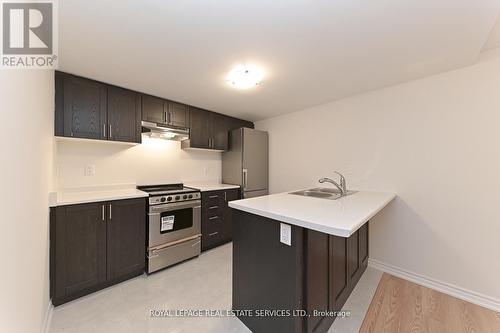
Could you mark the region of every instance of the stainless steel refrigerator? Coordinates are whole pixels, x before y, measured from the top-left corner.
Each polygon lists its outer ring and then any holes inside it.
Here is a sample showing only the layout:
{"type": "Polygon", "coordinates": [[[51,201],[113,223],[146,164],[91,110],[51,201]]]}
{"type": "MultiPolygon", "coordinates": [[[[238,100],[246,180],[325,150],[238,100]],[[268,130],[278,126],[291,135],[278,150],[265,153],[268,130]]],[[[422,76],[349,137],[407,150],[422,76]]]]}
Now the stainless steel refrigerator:
{"type": "Polygon", "coordinates": [[[268,132],[247,128],[242,128],[231,131],[230,135],[230,142],[229,151],[222,153],[222,179],[223,183],[241,185],[243,198],[248,198],[260,196],[268,194],[268,172],[269,168],[268,137],[268,132]]]}

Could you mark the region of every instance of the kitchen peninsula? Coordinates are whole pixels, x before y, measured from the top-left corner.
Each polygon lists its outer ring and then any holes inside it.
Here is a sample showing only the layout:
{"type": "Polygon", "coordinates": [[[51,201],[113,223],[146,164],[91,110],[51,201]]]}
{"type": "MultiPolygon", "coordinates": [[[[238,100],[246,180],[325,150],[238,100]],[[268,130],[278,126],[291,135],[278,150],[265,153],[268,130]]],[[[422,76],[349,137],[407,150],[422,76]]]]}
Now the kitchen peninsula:
{"type": "Polygon", "coordinates": [[[326,315],[325,311],[339,311],[344,304],[368,265],[369,225],[368,221],[396,197],[391,193],[361,191],[333,200],[282,193],[230,202],[229,206],[233,209],[233,309],[254,311],[269,310],[285,311],[285,316],[263,316],[255,315],[237,317],[255,333],[264,332],[327,332],[336,317],[326,315]],[[305,310],[307,315],[303,316],[293,310],[305,310]],[[322,311],[321,315],[316,315],[314,310],[322,311]]]}

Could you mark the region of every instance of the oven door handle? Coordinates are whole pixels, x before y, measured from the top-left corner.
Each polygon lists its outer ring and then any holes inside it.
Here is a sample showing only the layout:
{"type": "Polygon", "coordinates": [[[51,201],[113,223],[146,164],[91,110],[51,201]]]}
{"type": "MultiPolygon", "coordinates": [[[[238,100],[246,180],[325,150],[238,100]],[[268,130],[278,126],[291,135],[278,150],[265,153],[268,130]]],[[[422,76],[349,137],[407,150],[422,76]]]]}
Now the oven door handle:
{"type": "Polygon", "coordinates": [[[150,215],[154,215],[158,213],[171,211],[188,208],[201,208],[201,201],[197,200],[192,202],[187,203],[183,202],[175,203],[163,204],[165,205],[150,206],[150,215]]]}

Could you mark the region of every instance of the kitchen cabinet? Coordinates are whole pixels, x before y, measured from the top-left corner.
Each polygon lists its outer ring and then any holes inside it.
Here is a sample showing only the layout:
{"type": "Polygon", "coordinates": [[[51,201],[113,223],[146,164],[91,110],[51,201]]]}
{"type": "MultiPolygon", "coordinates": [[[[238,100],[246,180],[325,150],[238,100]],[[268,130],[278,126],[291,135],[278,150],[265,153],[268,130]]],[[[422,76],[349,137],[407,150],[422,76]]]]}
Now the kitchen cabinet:
{"type": "Polygon", "coordinates": [[[142,121],[164,124],[171,126],[186,128],[189,127],[189,107],[186,105],[147,95],[143,95],[142,110],[142,121]]]}
{"type": "Polygon", "coordinates": [[[232,212],[228,205],[229,201],[238,199],[240,196],[240,191],[238,187],[234,189],[202,192],[202,250],[204,251],[228,242],[232,240],[232,212]]]}
{"type": "Polygon", "coordinates": [[[117,87],[109,86],[108,89],[108,121],[109,125],[108,132],[108,140],[127,142],[141,142],[141,128],[140,124],[141,114],[141,95],[135,92],[117,87]]]}
{"type": "Polygon", "coordinates": [[[114,280],[132,273],[143,270],[145,266],[145,203],[143,199],[138,199],[134,200],[125,200],[110,202],[107,207],[108,213],[106,226],[107,230],[107,280],[114,280]]]}
{"type": "Polygon", "coordinates": [[[208,111],[197,108],[190,108],[190,148],[211,149],[211,141],[212,127],[210,123],[210,112],[208,111]]]}
{"type": "Polygon", "coordinates": [[[142,98],[142,120],[144,121],[156,123],[166,123],[166,102],[162,99],[153,96],[143,95],[142,98]]]}
{"type": "Polygon", "coordinates": [[[324,333],[328,331],[336,317],[326,315],[327,311],[340,311],[368,265],[368,245],[369,223],[366,223],[348,238],[335,236],[293,225],[290,226],[290,245],[280,242],[280,226],[282,222],[239,210],[233,209],[233,310],[257,309],[280,310],[305,310],[309,316],[260,317],[239,315],[239,319],[253,332],[293,332],[324,333]],[[322,311],[325,315],[313,315],[315,310],[322,311]]]}
{"type": "Polygon", "coordinates": [[[56,207],[51,209],[50,233],[50,270],[51,296],[53,304],[57,306],[82,296],[143,273],[145,265],[145,208],[146,202],[143,198],[73,205],[56,207]]]}
{"type": "Polygon", "coordinates": [[[65,137],[140,143],[141,137],[140,116],[141,112],[140,97],[137,93],[128,90],[72,75],[56,71],[55,78],[55,135],[65,137]]]}
{"type": "Polygon", "coordinates": [[[107,140],[107,88],[104,84],[94,81],[70,75],[56,73],[56,135],[60,135],[69,137],[107,140]]]}
{"type": "Polygon", "coordinates": [[[197,108],[190,108],[190,139],[183,142],[182,148],[187,149],[193,148],[202,149],[206,149],[222,151],[227,151],[229,148],[229,139],[230,131],[242,127],[248,127],[253,128],[254,124],[250,122],[234,118],[197,108]]]}
{"type": "Polygon", "coordinates": [[[55,76],[55,136],[66,137],[126,142],[141,143],[141,121],[163,124],[169,126],[190,129],[190,139],[182,142],[181,147],[185,149],[192,148],[225,151],[229,149],[229,139],[230,131],[242,127],[254,128],[254,124],[250,122],[153,96],[65,73],[56,71],[55,76]]]}
{"type": "MultiPolygon", "coordinates": [[[[369,226],[367,222],[351,236],[347,238],[329,235],[315,231],[308,230],[306,235],[308,247],[306,253],[307,262],[306,269],[306,296],[308,300],[308,311],[321,310],[340,311],[368,265],[368,230],[369,226]]],[[[334,318],[322,317],[308,317],[307,322],[307,332],[326,332],[333,322],[334,318]]]]}
{"type": "Polygon", "coordinates": [[[179,103],[168,101],[168,108],[167,112],[168,119],[167,124],[173,126],[186,128],[189,127],[189,106],[179,103]]]}

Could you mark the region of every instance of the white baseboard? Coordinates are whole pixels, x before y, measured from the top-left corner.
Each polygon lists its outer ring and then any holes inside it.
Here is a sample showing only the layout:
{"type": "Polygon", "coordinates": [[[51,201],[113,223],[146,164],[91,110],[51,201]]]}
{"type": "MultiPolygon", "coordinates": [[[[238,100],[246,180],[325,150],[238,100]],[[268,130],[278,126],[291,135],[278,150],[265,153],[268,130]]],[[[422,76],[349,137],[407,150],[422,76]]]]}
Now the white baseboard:
{"type": "Polygon", "coordinates": [[[47,307],[45,316],[42,328],[42,333],[49,333],[54,307],[52,304],[51,300],[50,299],[47,307]]]}
{"type": "Polygon", "coordinates": [[[369,266],[395,276],[438,291],[471,303],[476,304],[500,313],[500,300],[475,292],[447,283],[440,281],[415,273],[373,259],[369,259],[369,266]]]}

